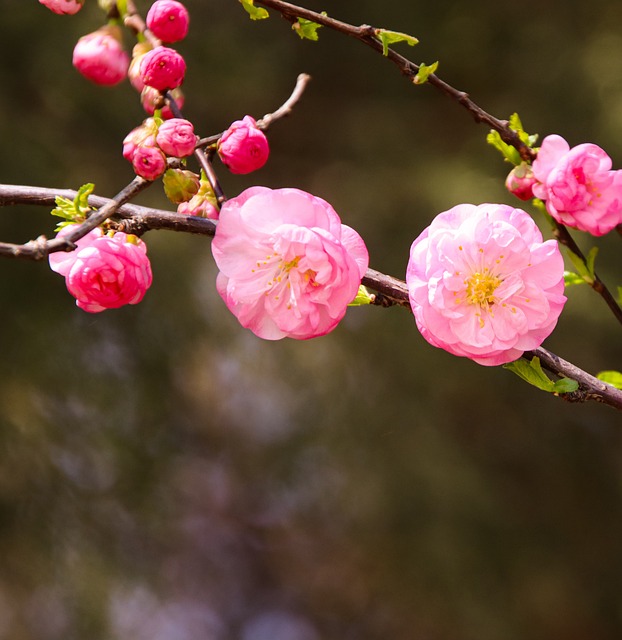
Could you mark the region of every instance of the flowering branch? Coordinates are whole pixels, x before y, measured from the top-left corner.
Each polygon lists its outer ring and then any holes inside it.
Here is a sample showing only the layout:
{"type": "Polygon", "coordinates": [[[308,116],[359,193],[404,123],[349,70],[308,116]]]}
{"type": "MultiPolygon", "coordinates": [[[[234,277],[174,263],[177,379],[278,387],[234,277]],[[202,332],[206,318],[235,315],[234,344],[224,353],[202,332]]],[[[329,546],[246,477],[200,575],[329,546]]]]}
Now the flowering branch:
{"type": "MultiPolygon", "coordinates": [[[[129,204],[127,202],[138,188],[137,179],[113,200],[91,194],[88,198],[89,205],[101,208],[74,230],[71,237],[74,241],[88,232],[84,229],[90,230],[107,218],[112,217],[116,221],[114,225],[119,231],[139,235],[151,230],[159,229],[210,236],[214,236],[217,225],[216,221],[190,216],[185,216],[162,210],[129,204]]],[[[574,402],[597,401],[622,411],[622,391],[598,379],[546,349],[538,348],[524,353],[523,359],[539,358],[545,368],[556,376],[569,378],[579,383],[579,389],[571,393],[560,394],[562,398],[574,402]]],[[[0,185],[0,207],[20,204],[53,206],[58,195],[73,200],[77,191],[14,185],[0,185]]],[[[394,305],[409,307],[409,297],[407,284],[399,279],[368,268],[362,280],[363,284],[377,292],[374,304],[385,307],[394,305]]],[[[68,234],[64,237],[48,241],[43,236],[41,254],[37,256],[33,250],[25,251],[26,245],[8,245],[20,247],[21,251],[3,251],[4,243],[0,245],[0,255],[40,260],[52,251],[66,250],[68,234]]]]}

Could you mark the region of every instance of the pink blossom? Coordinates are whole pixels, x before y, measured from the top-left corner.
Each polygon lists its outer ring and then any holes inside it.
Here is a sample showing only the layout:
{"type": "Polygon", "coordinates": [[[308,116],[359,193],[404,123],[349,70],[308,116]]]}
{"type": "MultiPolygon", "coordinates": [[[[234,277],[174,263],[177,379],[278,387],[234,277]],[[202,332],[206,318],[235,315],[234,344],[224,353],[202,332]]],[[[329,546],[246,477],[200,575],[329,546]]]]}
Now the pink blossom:
{"type": "Polygon", "coordinates": [[[612,161],[603,149],[593,144],[581,144],[571,149],[566,141],[558,135],[552,135],[545,138],[533,164],[533,174],[538,182],[533,188],[534,195],[545,201],[547,210],[552,217],[560,223],[598,236],[606,234],[622,222],[622,170],[611,171],[612,161]]]}
{"type": "Polygon", "coordinates": [[[157,38],[166,43],[171,43],[179,41],[186,37],[189,26],[189,15],[187,10],[183,4],[175,0],[156,0],[147,13],[146,22],[147,26],[157,38]]]}
{"type": "Polygon", "coordinates": [[[111,86],[119,83],[125,78],[129,64],[129,56],[123,49],[120,40],[120,30],[116,27],[103,27],[97,31],[80,38],[74,48],[73,55],[73,64],[82,75],[96,84],[111,86]]]}
{"type": "Polygon", "coordinates": [[[218,143],[218,153],[222,161],[233,174],[246,174],[261,168],[267,161],[269,154],[269,147],[267,139],[263,132],[258,128],[256,122],[252,117],[247,115],[240,121],[233,122],[218,143]]]}
{"type": "Polygon", "coordinates": [[[156,179],[162,175],[166,169],[166,158],[160,149],[156,147],[144,146],[138,146],[135,150],[132,156],[132,164],[136,174],[147,180],[152,181],[156,179]]]}
{"type": "Polygon", "coordinates": [[[206,197],[197,194],[189,200],[178,204],[177,211],[178,214],[205,218],[209,219],[218,220],[219,216],[219,212],[213,201],[206,197]]]}
{"type": "Polygon", "coordinates": [[[264,187],[253,187],[223,204],[212,247],[213,254],[220,272],[217,278],[217,289],[230,310],[242,324],[260,337],[272,340],[288,337],[306,339],[323,335],[333,330],[345,314],[347,306],[355,297],[368,264],[368,254],[363,240],[353,229],[341,223],[339,216],[327,202],[306,192],[292,188],[272,190],[264,187]]]}
{"type": "Polygon", "coordinates": [[[187,120],[179,118],[171,118],[160,125],[156,138],[157,145],[169,156],[181,158],[191,155],[194,151],[195,145],[197,140],[192,123],[187,120]]]}
{"type": "MultiPolygon", "coordinates": [[[[144,86],[141,95],[141,102],[144,109],[149,115],[153,115],[156,109],[161,109],[160,116],[165,120],[175,117],[168,105],[164,102],[163,97],[159,91],[149,86],[144,86]]],[[[179,109],[183,108],[185,100],[183,93],[179,87],[169,92],[171,96],[175,101],[179,109]]]]}
{"type": "MultiPolygon", "coordinates": [[[[75,242],[78,248],[70,252],[59,251],[49,254],[48,258],[50,267],[52,270],[61,275],[66,276],[74,262],[78,251],[93,243],[95,240],[103,235],[102,230],[97,227],[75,242]]],[[[57,237],[63,237],[75,229],[77,224],[70,224],[58,230],[57,237]]]]}
{"type": "Polygon", "coordinates": [[[526,201],[533,198],[533,187],[536,182],[531,166],[523,161],[521,164],[513,168],[506,178],[505,185],[509,192],[513,194],[522,200],[526,201]]]}
{"type": "MultiPolygon", "coordinates": [[[[65,277],[68,290],[76,299],[77,306],[90,313],[96,313],[106,309],[117,308],[127,304],[136,304],[141,301],[152,282],[152,274],[149,260],[146,254],[146,245],[135,236],[119,232],[109,235],[103,235],[100,229],[96,229],[77,242],[77,249],[58,257],[56,253],[49,256],[51,268],[65,277]]],[[[68,233],[70,227],[66,227],[59,233],[68,233]]]]}
{"type": "Polygon", "coordinates": [[[428,342],[455,355],[467,357],[483,365],[494,366],[515,360],[525,351],[537,348],[554,329],[566,299],[563,294],[563,261],[557,244],[553,239],[543,242],[541,234],[531,217],[523,211],[506,205],[490,204],[474,205],[462,204],[438,215],[431,224],[412,244],[406,276],[411,306],[420,332],[428,342]]]}
{"type": "Polygon", "coordinates": [[[84,0],[39,0],[39,2],[57,14],[65,14],[72,15],[77,13],[82,8],[84,0]]]}
{"type": "Polygon", "coordinates": [[[158,46],[145,54],[142,58],[139,70],[141,78],[144,84],[163,92],[180,86],[183,82],[186,69],[186,64],[182,56],[176,51],[170,48],[162,46],[158,46]]]}
{"type": "Polygon", "coordinates": [[[156,143],[156,135],[158,130],[158,126],[154,118],[146,118],[142,124],[132,130],[123,140],[123,157],[132,163],[134,153],[138,147],[145,146],[155,147],[156,143]]]}
{"type": "Polygon", "coordinates": [[[140,65],[145,54],[153,48],[149,42],[139,42],[132,48],[132,56],[128,71],[128,78],[133,87],[139,92],[142,92],[145,85],[140,74],[140,65]]]}

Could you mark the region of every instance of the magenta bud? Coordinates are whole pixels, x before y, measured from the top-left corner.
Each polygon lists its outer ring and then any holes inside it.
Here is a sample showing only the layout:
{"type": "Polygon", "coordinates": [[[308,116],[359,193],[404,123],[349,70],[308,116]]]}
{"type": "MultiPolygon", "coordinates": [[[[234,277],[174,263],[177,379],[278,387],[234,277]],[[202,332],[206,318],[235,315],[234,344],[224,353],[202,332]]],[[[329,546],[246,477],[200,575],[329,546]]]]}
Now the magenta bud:
{"type": "Polygon", "coordinates": [[[537,181],[533,174],[531,166],[524,162],[513,168],[506,179],[505,185],[508,191],[524,201],[531,200],[534,196],[532,190],[537,181]]]}

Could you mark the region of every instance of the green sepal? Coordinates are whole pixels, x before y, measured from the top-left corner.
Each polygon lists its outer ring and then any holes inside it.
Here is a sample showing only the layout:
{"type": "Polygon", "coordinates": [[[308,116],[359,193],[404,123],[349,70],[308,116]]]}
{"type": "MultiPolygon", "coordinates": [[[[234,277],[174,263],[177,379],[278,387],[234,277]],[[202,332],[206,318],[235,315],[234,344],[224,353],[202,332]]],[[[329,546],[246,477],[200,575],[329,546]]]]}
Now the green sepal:
{"type": "Polygon", "coordinates": [[[595,259],[598,253],[598,247],[595,246],[590,250],[585,259],[585,261],[578,255],[566,247],[568,256],[575,267],[579,276],[590,285],[594,283],[595,278],[594,267],[595,259]]]}
{"type": "Polygon", "coordinates": [[[75,223],[80,223],[86,220],[87,214],[92,210],[88,203],[88,198],[93,192],[95,185],[92,183],[87,183],[79,188],[73,201],[61,196],[55,197],[56,207],[51,212],[52,215],[63,218],[65,222],[59,223],[56,229],[57,231],[68,224],[75,223]]]}
{"type": "Polygon", "coordinates": [[[264,8],[254,6],[254,0],[240,0],[240,1],[252,20],[257,20],[264,19],[269,17],[268,11],[264,8]]]}
{"type": "Polygon", "coordinates": [[[375,294],[370,293],[368,289],[364,285],[360,285],[356,296],[352,302],[347,306],[359,306],[368,305],[373,303],[375,299],[375,294]]]}
{"type": "Polygon", "coordinates": [[[567,378],[562,378],[554,382],[545,374],[542,368],[538,357],[535,355],[529,363],[524,359],[519,359],[513,362],[503,365],[504,368],[511,371],[530,384],[544,391],[551,393],[568,393],[577,390],[579,385],[577,381],[567,378]]]}
{"type": "Polygon", "coordinates": [[[608,370],[599,372],[596,377],[600,380],[618,389],[622,389],[622,373],[618,371],[612,370],[608,370]]]}
{"type": "Polygon", "coordinates": [[[435,73],[438,67],[439,62],[437,61],[428,66],[424,63],[419,64],[419,69],[417,73],[413,79],[413,83],[418,85],[423,84],[427,82],[429,76],[435,73]]]}
{"type": "MultiPolygon", "coordinates": [[[[296,32],[301,39],[308,39],[314,41],[318,40],[317,30],[323,26],[323,25],[314,22],[303,18],[298,18],[298,21],[292,25],[292,29],[296,32]]],[[[324,10],[320,15],[327,16],[327,14],[324,10]]]]}
{"type": "Polygon", "coordinates": [[[383,55],[388,56],[388,49],[389,45],[400,42],[405,42],[410,46],[416,45],[419,41],[417,38],[404,33],[382,29],[376,29],[375,33],[381,42],[383,49],[383,55]]]}
{"type": "Polygon", "coordinates": [[[586,284],[586,280],[579,275],[573,272],[569,271],[564,271],[564,280],[565,286],[584,284],[586,284]]]}

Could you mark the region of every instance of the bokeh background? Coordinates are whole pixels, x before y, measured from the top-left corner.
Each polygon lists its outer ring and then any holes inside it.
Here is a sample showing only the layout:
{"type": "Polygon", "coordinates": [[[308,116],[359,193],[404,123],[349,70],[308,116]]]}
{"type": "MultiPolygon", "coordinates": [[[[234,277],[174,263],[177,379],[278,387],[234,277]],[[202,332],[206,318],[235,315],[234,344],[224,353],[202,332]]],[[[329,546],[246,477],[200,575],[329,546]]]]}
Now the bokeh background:
{"type": "MultiPolygon", "coordinates": [[[[622,638],[622,419],[612,408],[572,405],[527,386],[510,373],[455,358],[424,343],[406,309],[353,308],[335,332],[316,341],[263,342],[239,326],[214,291],[215,272],[207,238],[152,231],[146,235],[155,281],[141,305],[90,316],[76,308],[61,279],[44,264],[5,260],[0,263],[0,638],[14,640],[601,640],[622,638]]],[[[460,202],[514,202],[502,187],[508,167],[485,142],[486,129],[430,86],[413,87],[385,60],[356,42],[322,28],[319,42],[300,41],[279,16],[253,24],[235,0],[186,0],[192,15],[191,35],[178,47],[188,60],[186,113],[202,136],[217,132],[247,113],[260,117],[287,98],[300,71],[314,78],[294,114],[270,129],[271,162],[257,174],[236,177],[217,167],[228,195],[255,184],[299,187],[327,199],[369,245],[372,267],[403,278],[410,244],[436,214],[460,202]]],[[[518,110],[528,131],[563,134],[571,144],[589,141],[602,145],[622,168],[622,4],[608,0],[552,0],[520,6],[511,1],[341,0],[309,3],[353,24],[366,23],[411,33],[422,43],[403,52],[417,62],[440,60],[439,74],[500,118],[518,110]]],[[[72,189],[92,180],[101,195],[114,196],[133,176],[121,153],[121,140],[145,116],[129,83],[107,90],[85,82],[70,66],[76,38],[99,27],[103,17],[93,0],[75,17],[56,16],[36,2],[0,1],[0,182],[72,189]]],[[[622,366],[619,326],[591,290],[573,287],[558,328],[544,346],[592,372],[622,366]]],[[[0,210],[0,239],[19,242],[53,230],[55,222],[42,207],[14,207],[0,210]]],[[[620,237],[600,239],[599,272],[610,285],[620,284],[620,237]]],[[[167,208],[156,184],[137,202],[167,208]]],[[[576,233],[585,250],[594,241],[576,233]]]]}

